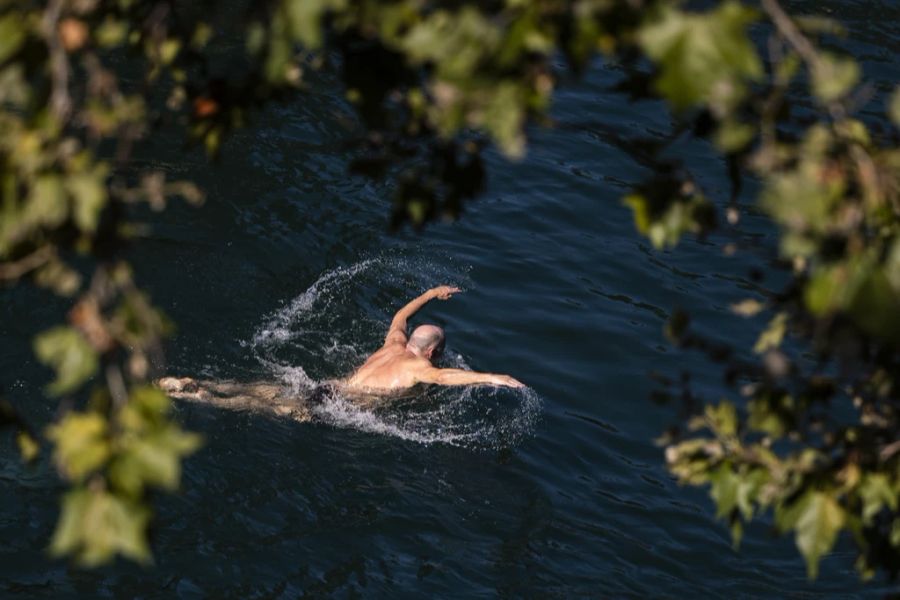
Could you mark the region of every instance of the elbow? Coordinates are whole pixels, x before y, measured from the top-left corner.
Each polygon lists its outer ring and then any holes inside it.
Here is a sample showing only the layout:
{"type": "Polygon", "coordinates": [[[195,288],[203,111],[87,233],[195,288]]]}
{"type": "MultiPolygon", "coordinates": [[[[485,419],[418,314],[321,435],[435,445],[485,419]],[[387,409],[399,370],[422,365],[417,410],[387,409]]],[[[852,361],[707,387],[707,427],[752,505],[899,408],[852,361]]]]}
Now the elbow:
{"type": "Polygon", "coordinates": [[[434,383],[441,385],[448,385],[452,384],[452,378],[446,374],[442,373],[437,375],[434,379],[434,383]]]}

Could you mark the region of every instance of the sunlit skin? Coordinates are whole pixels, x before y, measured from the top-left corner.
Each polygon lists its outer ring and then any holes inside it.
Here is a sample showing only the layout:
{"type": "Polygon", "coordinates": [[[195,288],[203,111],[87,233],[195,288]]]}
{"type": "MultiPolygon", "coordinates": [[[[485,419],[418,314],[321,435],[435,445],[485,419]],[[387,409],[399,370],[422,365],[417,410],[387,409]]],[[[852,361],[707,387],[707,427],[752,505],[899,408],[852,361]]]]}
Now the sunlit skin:
{"type": "MultiPolygon", "coordinates": [[[[440,286],[426,292],[407,304],[394,316],[382,347],[373,354],[346,380],[324,382],[332,389],[339,389],[355,402],[371,401],[409,389],[418,384],[433,384],[449,386],[485,384],[515,388],[526,386],[509,375],[476,372],[453,368],[445,369],[435,367],[432,361],[438,357],[443,346],[444,332],[436,325],[423,325],[416,328],[409,337],[406,332],[408,319],[433,298],[446,300],[460,291],[458,287],[440,286]]],[[[283,386],[266,382],[244,383],[228,381],[201,381],[186,377],[163,377],[156,384],[172,397],[204,403],[237,410],[266,410],[305,421],[312,418],[307,406],[298,404],[285,394],[283,386]]]]}
{"type": "Polygon", "coordinates": [[[432,361],[438,357],[443,344],[443,331],[435,325],[423,325],[416,328],[411,336],[407,336],[407,321],[431,299],[447,300],[460,291],[458,287],[440,286],[429,290],[413,300],[395,314],[382,347],[369,357],[345,382],[348,387],[368,392],[395,391],[410,388],[420,383],[452,386],[484,384],[516,388],[525,387],[522,383],[509,375],[468,371],[460,369],[435,367],[432,361]]]}

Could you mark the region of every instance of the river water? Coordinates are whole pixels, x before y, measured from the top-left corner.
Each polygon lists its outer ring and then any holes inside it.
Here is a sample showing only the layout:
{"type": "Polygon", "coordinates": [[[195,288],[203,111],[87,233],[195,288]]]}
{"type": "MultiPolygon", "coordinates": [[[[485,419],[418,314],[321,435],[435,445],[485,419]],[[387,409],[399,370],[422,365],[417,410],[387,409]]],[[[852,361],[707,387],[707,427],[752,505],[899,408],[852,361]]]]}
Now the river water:
{"type": "MultiPolygon", "coordinates": [[[[351,111],[327,80],[298,102],[272,108],[258,117],[255,128],[231,138],[217,166],[165,138],[147,151],[141,165],[197,180],[209,194],[202,209],[176,205],[147,217],[152,232],[130,253],[141,283],[179,326],[167,352],[170,373],[242,380],[278,380],[301,389],[311,382],[345,374],[378,346],[394,309],[433,284],[458,283],[465,293],[428,305],[417,319],[446,327],[449,364],[515,375],[530,386],[524,393],[484,389],[432,391],[379,412],[357,411],[339,403],[322,408],[322,423],[303,424],[197,406],[179,406],[178,419],[207,438],[204,448],[186,462],[181,494],[159,497],[153,535],[155,565],[146,569],[124,562],[89,572],[47,558],[45,550],[55,519],[61,486],[47,462],[23,468],[6,444],[0,456],[0,597],[293,598],[300,596],[575,597],[876,597],[885,591],[885,582],[859,583],[846,539],[822,565],[820,580],[809,583],[792,539],[776,537],[767,518],[748,526],[740,552],[735,551],[704,490],[680,488],[664,470],[661,450],[652,442],[674,418],[672,410],[650,402],[651,371],[674,379],[689,370],[694,391],[713,401],[726,392],[716,365],[668,346],[661,329],[674,308],[689,308],[698,331],[723,341],[751,345],[758,323],[730,316],[728,304],[780,286],[778,277],[756,281],[748,273],[769,264],[775,252],[773,230],[751,210],[740,226],[702,241],[687,239],[672,251],[656,252],[637,233],[620,196],[649,172],[640,136],[658,137],[672,126],[660,103],[636,103],[603,91],[621,77],[616,65],[597,63],[584,80],[565,85],[552,111],[560,127],[532,132],[528,157],[515,164],[489,153],[489,189],[456,223],[433,224],[422,233],[387,233],[391,186],[346,175],[349,156],[340,143],[353,133],[351,111]],[[723,251],[732,242],[746,249],[732,257],[723,251]]],[[[29,340],[38,330],[62,318],[65,306],[33,290],[0,291],[0,389],[38,423],[55,413],[40,391],[48,375],[29,354],[29,340]]],[[[852,47],[882,95],[897,68],[897,5],[873,1],[827,3],[861,41],[852,47]]],[[[674,147],[712,194],[727,198],[728,184],[722,163],[706,144],[685,142],[674,147]]],[[[870,117],[882,110],[879,99],[866,108],[870,117]]],[[[822,4],[796,4],[810,11],[822,4]]]]}

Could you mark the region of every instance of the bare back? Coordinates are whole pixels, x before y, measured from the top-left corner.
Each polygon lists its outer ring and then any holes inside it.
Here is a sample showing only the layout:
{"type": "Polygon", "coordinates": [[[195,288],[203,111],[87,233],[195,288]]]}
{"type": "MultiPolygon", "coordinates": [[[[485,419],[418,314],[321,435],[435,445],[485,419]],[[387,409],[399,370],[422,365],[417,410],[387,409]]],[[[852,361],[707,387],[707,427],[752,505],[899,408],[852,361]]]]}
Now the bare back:
{"type": "Polygon", "coordinates": [[[419,376],[423,371],[432,368],[430,361],[422,357],[417,356],[406,349],[405,342],[397,341],[387,343],[366,360],[364,364],[350,377],[346,380],[346,384],[353,388],[373,390],[395,390],[409,388],[422,381],[419,376]]]}

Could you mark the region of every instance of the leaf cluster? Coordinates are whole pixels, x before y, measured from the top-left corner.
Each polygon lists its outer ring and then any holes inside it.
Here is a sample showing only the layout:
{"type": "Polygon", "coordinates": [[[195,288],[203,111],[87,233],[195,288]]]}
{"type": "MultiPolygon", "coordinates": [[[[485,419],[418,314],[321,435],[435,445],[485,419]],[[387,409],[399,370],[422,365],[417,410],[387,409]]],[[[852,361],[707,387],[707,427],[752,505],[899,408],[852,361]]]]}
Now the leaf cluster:
{"type": "Polygon", "coordinates": [[[744,522],[770,509],[780,530],[793,531],[812,575],[840,532],[848,530],[859,547],[861,572],[897,570],[900,525],[896,525],[900,292],[900,148],[900,93],[895,93],[886,113],[894,125],[855,118],[861,99],[860,69],[854,59],[823,47],[844,33],[827,18],[793,18],[774,0],[761,0],[757,9],[729,0],[699,8],[667,0],[510,0],[486,2],[425,0],[269,0],[257,2],[122,0],[50,0],[44,4],[0,2],[0,281],[29,281],[73,300],[67,322],[36,336],[34,351],[56,373],[47,393],[74,399],[93,381],[93,398],[84,408],[64,414],[48,431],[56,466],[70,485],[52,547],[92,565],[118,554],[146,561],[147,489],[176,487],[182,459],[198,442],[171,422],[164,397],[143,385],[162,361],[161,341],[172,328],[137,285],[120,253],[135,238],[134,205],[163,210],[172,196],[199,203],[204,195],[190,181],[169,181],[160,172],[142,172],[130,162],[133,149],[164,127],[174,128],[215,158],[232,130],[250,125],[254,111],[266,103],[299,98],[321,71],[336,74],[359,122],[347,147],[354,153],[353,173],[395,179],[394,226],[456,216],[485,186],[482,151],[492,143],[511,160],[523,155],[530,125],[555,126],[547,111],[559,82],[607,60],[620,66],[625,78],[615,93],[666,101],[679,125],[647,160],[656,172],[622,199],[633,211],[636,228],[658,248],[674,247],[686,232],[699,235],[740,222],[742,180],[749,176],[760,182],[762,191],[754,206],[778,227],[781,259],[790,271],[790,284],[763,300],[748,299],[735,306],[739,317],[770,316],[753,350],[753,359],[692,334],[686,318],[677,314],[667,330],[678,345],[701,350],[723,363],[726,381],[739,389],[737,402],[688,403],[685,427],[668,440],[667,463],[683,483],[709,486],[719,512],[739,539],[744,522]],[[734,189],[726,200],[704,190],[666,146],[685,135],[708,139],[725,157],[734,189]],[[835,419],[833,405],[852,407],[852,418],[835,419]]]}

